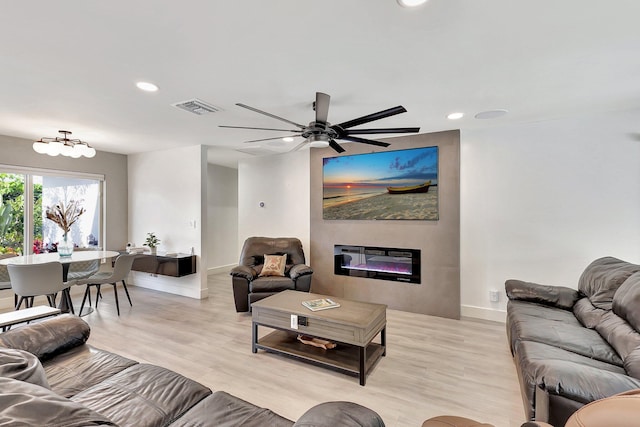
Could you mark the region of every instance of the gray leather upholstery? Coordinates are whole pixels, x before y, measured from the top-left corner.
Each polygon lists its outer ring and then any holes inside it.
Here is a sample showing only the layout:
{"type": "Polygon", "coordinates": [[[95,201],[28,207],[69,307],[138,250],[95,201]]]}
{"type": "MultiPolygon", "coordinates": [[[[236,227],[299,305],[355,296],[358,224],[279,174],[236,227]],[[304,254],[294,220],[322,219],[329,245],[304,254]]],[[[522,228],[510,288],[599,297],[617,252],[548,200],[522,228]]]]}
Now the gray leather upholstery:
{"type": "Polygon", "coordinates": [[[507,332],[519,379],[527,418],[531,420],[546,421],[553,425],[563,425],[574,411],[590,402],[640,387],[640,266],[611,257],[594,260],[585,270],[577,283],[578,290],[562,287],[540,285],[516,280],[508,280],[505,284],[509,300],[507,308],[507,332]]]}
{"type": "MultiPolygon", "coordinates": [[[[4,367],[0,371],[0,425],[33,426],[78,426],[113,425],[138,427],[173,426],[191,427],[218,426],[256,426],[291,427],[295,423],[279,415],[221,391],[213,393],[209,388],[166,368],[137,362],[112,353],[94,348],[86,343],[90,330],[88,325],[77,316],[63,315],[17,328],[0,335],[0,361],[4,367]],[[43,369],[47,379],[42,379],[43,369]]],[[[299,419],[300,426],[331,427],[338,425],[373,427],[384,427],[382,420],[374,411],[351,402],[331,402],[313,408],[299,419]]]]}
{"type": "Polygon", "coordinates": [[[251,237],[245,241],[242,249],[238,266],[231,270],[234,299],[237,312],[248,312],[252,303],[287,289],[309,292],[310,290],[313,271],[309,266],[305,265],[305,258],[301,241],[296,238],[251,237]],[[278,276],[272,276],[260,277],[265,255],[283,255],[287,254],[287,264],[284,277],[278,276]]]}

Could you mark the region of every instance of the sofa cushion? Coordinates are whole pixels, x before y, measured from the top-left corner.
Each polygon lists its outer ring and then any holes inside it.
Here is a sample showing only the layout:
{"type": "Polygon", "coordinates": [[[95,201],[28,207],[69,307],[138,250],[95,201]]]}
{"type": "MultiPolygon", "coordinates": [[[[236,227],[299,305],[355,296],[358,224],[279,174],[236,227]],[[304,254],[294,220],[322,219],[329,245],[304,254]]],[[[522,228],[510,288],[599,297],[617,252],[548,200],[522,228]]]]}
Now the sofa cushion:
{"type": "Polygon", "coordinates": [[[17,380],[24,381],[41,386],[46,388],[50,388],[44,369],[36,356],[23,350],[9,349],[0,347],[0,377],[12,378],[17,380]]]}
{"type": "Polygon", "coordinates": [[[628,278],[618,289],[615,294],[613,300],[613,311],[619,316],[627,321],[636,331],[640,331],[640,273],[635,273],[628,278]]]}
{"type": "Polygon", "coordinates": [[[363,426],[378,427],[384,427],[385,425],[383,421],[377,413],[372,410],[352,402],[327,402],[315,406],[303,414],[294,425],[294,427],[336,426],[345,427],[359,427],[363,426]]]}
{"type": "Polygon", "coordinates": [[[580,326],[580,324],[573,314],[569,311],[548,306],[515,300],[510,300],[507,305],[507,332],[509,341],[513,352],[515,344],[521,337],[522,333],[522,329],[528,322],[551,321],[556,322],[560,324],[564,324],[576,326],[580,326]]]}
{"type": "Polygon", "coordinates": [[[265,253],[264,258],[264,265],[263,265],[259,275],[260,277],[269,276],[279,276],[281,277],[285,275],[285,272],[287,256],[286,254],[282,255],[266,255],[265,253]]]}
{"type": "Polygon", "coordinates": [[[158,366],[143,364],[136,364],[105,380],[73,396],[71,400],[84,405],[108,417],[114,422],[120,426],[144,427],[163,426],[180,417],[190,408],[211,393],[209,389],[196,382],[177,373],[158,366]]]}
{"type": "Polygon", "coordinates": [[[603,315],[609,311],[599,308],[595,307],[587,297],[584,297],[577,301],[573,307],[573,313],[583,326],[593,329],[599,324],[602,319],[603,315]]]}
{"type": "Polygon", "coordinates": [[[281,237],[250,237],[244,242],[240,256],[239,265],[255,266],[263,263],[263,254],[276,254],[278,255],[287,254],[287,259],[292,265],[299,264],[306,264],[302,243],[299,239],[295,238],[281,237]]]}
{"type": "Polygon", "coordinates": [[[530,341],[519,341],[514,353],[514,362],[518,368],[517,371],[522,394],[528,418],[531,419],[534,414],[535,391],[537,386],[544,381],[545,368],[549,365],[553,365],[559,362],[568,362],[565,366],[567,374],[579,371],[581,367],[591,367],[595,369],[609,371],[618,374],[625,375],[625,370],[620,366],[611,364],[574,353],[548,344],[530,341]]]}
{"type": "Polygon", "coordinates": [[[597,331],[583,327],[577,320],[570,311],[541,306],[529,303],[519,303],[515,301],[510,301],[508,307],[508,322],[511,332],[512,346],[516,345],[516,341],[533,341],[547,344],[594,359],[621,366],[623,361],[609,344],[597,331]]]}
{"type": "Polygon", "coordinates": [[[276,414],[268,409],[258,407],[250,403],[222,391],[217,391],[199,402],[184,415],[173,423],[171,427],[201,427],[205,426],[228,427],[242,426],[245,427],[261,427],[265,426],[274,427],[291,427],[293,422],[276,414]]]}
{"type": "Polygon", "coordinates": [[[54,317],[44,321],[27,325],[13,329],[0,335],[0,346],[24,350],[36,355],[42,361],[49,359],[70,349],[85,343],[89,337],[90,331],[89,325],[78,317],[73,315],[68,314],[54,317]],[[22,332],[28,329],[28,333],[22,332]]]}
{"type": "Polygon", "coordinates": [[[630,352],[640,345],[640,334],[633,329],[626,321],[609,310],[602,318],[601,322],[596,326],[596,330],[616,351],[620,357],[624,360],[630,352]]]}
{"type": "Polygon", "coordinates": [[[102,415],[80,404],[71,401],[58,395],[49,389],[30,383],[9,378],[0,377],[0,426],[36,426],[59,427],[82,427],[104,425],[115,426],[110,420],[102,415]]]}
{"type": "Polygon", "coordinates": [[[257,292],[278,292],[289,289],[295,289],[295,284],[293,280],[288,277],[270,276],[260,277],[250,282],[250,290],[252,293],[257,292]]]}
{"type": "Polygon", "coordinates": [[[587,296],[594,306],[600,308],[607,310],[611,309],[614,294],[619,287],[633,274],[640,271],[640,266],[633,264],[611,257],[605,257],[593,261],[585,270],[580,277],[578,288],[580,292],[587,296]]]}
{"type": "Polygon", "coordinates": [[[628,375],[640,380],[640,347],[636,347],[632,352],[630,352],[624,360],[624,367],[628,375]]]}
{"type": "Polygon", "coordinates": [[[133,360],[105,351],[96,349],[87,344],[84,344],[43,363],[44,368],[52,390],[65,397],[71,397],[84,390],[99,383],[125,369],[138,363],[133,360]]]}

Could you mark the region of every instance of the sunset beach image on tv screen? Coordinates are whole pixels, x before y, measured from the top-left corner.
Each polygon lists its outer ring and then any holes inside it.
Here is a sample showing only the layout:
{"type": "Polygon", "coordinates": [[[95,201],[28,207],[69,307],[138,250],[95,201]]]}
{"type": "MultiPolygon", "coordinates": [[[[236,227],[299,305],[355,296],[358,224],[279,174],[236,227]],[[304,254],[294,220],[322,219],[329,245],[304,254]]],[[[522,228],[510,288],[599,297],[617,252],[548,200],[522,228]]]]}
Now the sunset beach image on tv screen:
{"type": "Polygon", "coordinates": [[[327,220],[438,220],[438,147],[424,147],[419,148],[323,158],[323,218],[327,220]]]}

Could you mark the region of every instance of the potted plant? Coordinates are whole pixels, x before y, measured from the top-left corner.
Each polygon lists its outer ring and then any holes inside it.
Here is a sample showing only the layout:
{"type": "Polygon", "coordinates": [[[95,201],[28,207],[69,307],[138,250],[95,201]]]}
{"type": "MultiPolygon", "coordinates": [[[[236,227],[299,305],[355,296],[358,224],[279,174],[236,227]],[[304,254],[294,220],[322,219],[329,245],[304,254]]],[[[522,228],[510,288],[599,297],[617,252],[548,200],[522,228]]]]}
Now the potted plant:
{"type": "Polygon", "coordinates": [[[156,249],[159,244],[161,241],[156,237],[154,233],[147,233],[147,236],[144,244],[150,248],[152,254],[156,254],[156,249]]]}

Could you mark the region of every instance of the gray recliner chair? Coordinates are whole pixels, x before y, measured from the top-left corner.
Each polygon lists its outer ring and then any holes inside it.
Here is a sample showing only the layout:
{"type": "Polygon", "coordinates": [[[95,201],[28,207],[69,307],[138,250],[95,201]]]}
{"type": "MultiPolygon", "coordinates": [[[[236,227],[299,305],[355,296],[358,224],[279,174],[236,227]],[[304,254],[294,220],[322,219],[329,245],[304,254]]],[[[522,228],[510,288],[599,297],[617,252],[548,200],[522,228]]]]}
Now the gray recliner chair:
{"type": "Polygon", "coordinates": [[[239,265],[231,270],[232,281],[236,312],[248,312],[252,303],[282,291],[290,289],[309,293],[313,271],[306,263],[301,240],[294,238],[249,237],[245,242],[240,255],[239,265]],[[287,254],[285,271],[283,276],[261,276],[265,255],[283,255],[287,254]]]}

